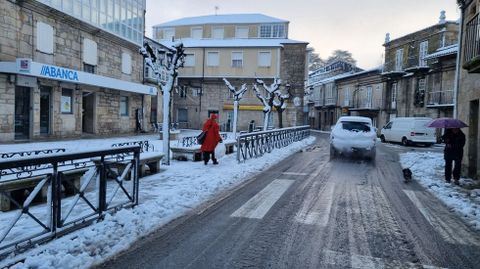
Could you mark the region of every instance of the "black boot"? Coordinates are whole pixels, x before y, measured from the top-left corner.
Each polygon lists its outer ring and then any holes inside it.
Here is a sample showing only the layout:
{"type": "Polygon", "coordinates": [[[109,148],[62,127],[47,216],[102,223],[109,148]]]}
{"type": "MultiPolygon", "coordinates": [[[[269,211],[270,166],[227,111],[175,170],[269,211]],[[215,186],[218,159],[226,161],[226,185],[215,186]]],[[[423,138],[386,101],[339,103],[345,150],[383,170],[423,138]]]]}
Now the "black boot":
{"type": "Polygon", "coordinates": [[[218,163],[217,159],[213,159],[213,164],[215,165],[219,164],[218,163]]]}

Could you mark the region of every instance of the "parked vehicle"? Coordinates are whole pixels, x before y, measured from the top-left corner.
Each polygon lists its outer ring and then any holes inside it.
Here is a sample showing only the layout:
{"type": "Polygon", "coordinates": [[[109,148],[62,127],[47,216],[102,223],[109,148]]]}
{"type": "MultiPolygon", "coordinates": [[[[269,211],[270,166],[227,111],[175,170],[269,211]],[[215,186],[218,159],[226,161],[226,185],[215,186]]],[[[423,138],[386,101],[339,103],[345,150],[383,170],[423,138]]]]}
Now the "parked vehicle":
{"type": "Polygon", "coordinates": [[[330,135],[330,158],[334,158],[340,155],[358,155],[362,157],[367,157],[372,160],[374,160],[376,155],[376,141],[377,139],[376,130],[372,125],[372,121],[370,118],[357,116],[345,116],[339,118],[330,135]]]}
{"type": "Polygon", "coordinates": [[[382,128],[380,134],[380,138],[382,142],[396,142],[401,143],[406,146],[412,144],[423,144],[429,146],[433,145],[436,141],[435,128],[430,128],[425,126],[433,119],[426,117],[401,117],[393,119],[382,128]]]}

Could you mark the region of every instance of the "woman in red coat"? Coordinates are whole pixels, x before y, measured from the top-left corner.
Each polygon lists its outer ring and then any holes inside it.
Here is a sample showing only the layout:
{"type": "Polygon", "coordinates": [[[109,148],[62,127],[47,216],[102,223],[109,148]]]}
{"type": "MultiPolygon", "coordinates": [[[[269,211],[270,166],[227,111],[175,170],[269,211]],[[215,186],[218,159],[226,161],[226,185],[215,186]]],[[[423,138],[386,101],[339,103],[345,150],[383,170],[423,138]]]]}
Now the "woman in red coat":
{"type": "Polygon", "coordinates": [[[219,130],[220,129],[218,123],[216,122],[217,116],[216,114],[211,114],[210,119],[206,120],[203,126],[202,130],[207,132],[205,140],[201,146],[201,150],[203,153],[204,164],[206,165],[210,159],[210,154],[212,160],[215,165],[219,163],[215,157],[215,148],[219,142],[221,143],[222,141],[219,130]]]}

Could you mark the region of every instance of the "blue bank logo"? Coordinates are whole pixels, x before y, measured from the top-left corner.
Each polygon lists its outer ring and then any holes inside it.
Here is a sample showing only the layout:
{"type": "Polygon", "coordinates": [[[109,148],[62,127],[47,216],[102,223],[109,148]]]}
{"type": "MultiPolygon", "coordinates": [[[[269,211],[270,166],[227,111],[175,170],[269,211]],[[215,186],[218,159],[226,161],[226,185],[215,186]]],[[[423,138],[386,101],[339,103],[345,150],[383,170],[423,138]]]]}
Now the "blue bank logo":
{"type": "Polygon", "coordinates": [[[49,78],[64,79],[74,81],[79,81],[78,74],[76,71],[73,71],[68,69],[57,67],[45,65],[43,65],[41,69],[41,70],[40,74],[44,76],[51,77],[49,78]]]}

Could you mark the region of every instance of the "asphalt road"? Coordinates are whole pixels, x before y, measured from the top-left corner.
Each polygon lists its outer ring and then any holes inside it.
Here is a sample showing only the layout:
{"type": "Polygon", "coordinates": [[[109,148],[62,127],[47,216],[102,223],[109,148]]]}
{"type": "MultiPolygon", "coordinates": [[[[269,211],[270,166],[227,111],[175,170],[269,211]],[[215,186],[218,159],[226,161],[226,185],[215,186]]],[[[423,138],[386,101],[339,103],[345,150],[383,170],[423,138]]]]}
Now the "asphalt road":
{"type": "Polygon", "coordinates": [[[398,159],[398,152],[409,150],[426,150],[422,148],[405,148],[389,145],[379,145],[375,164],[361,160],[341,159],[329,161],[328,141],[326,134],[319,134],[316,143],[304,151],[297,153],[233,191],[218,197],[217,201],[207,206],[202,207],[142,240],[127,252],[106,263],[98,268],[331,268],[480,268],[480,236],[444,205],[415,182],[404,184],[398,159]]]}

